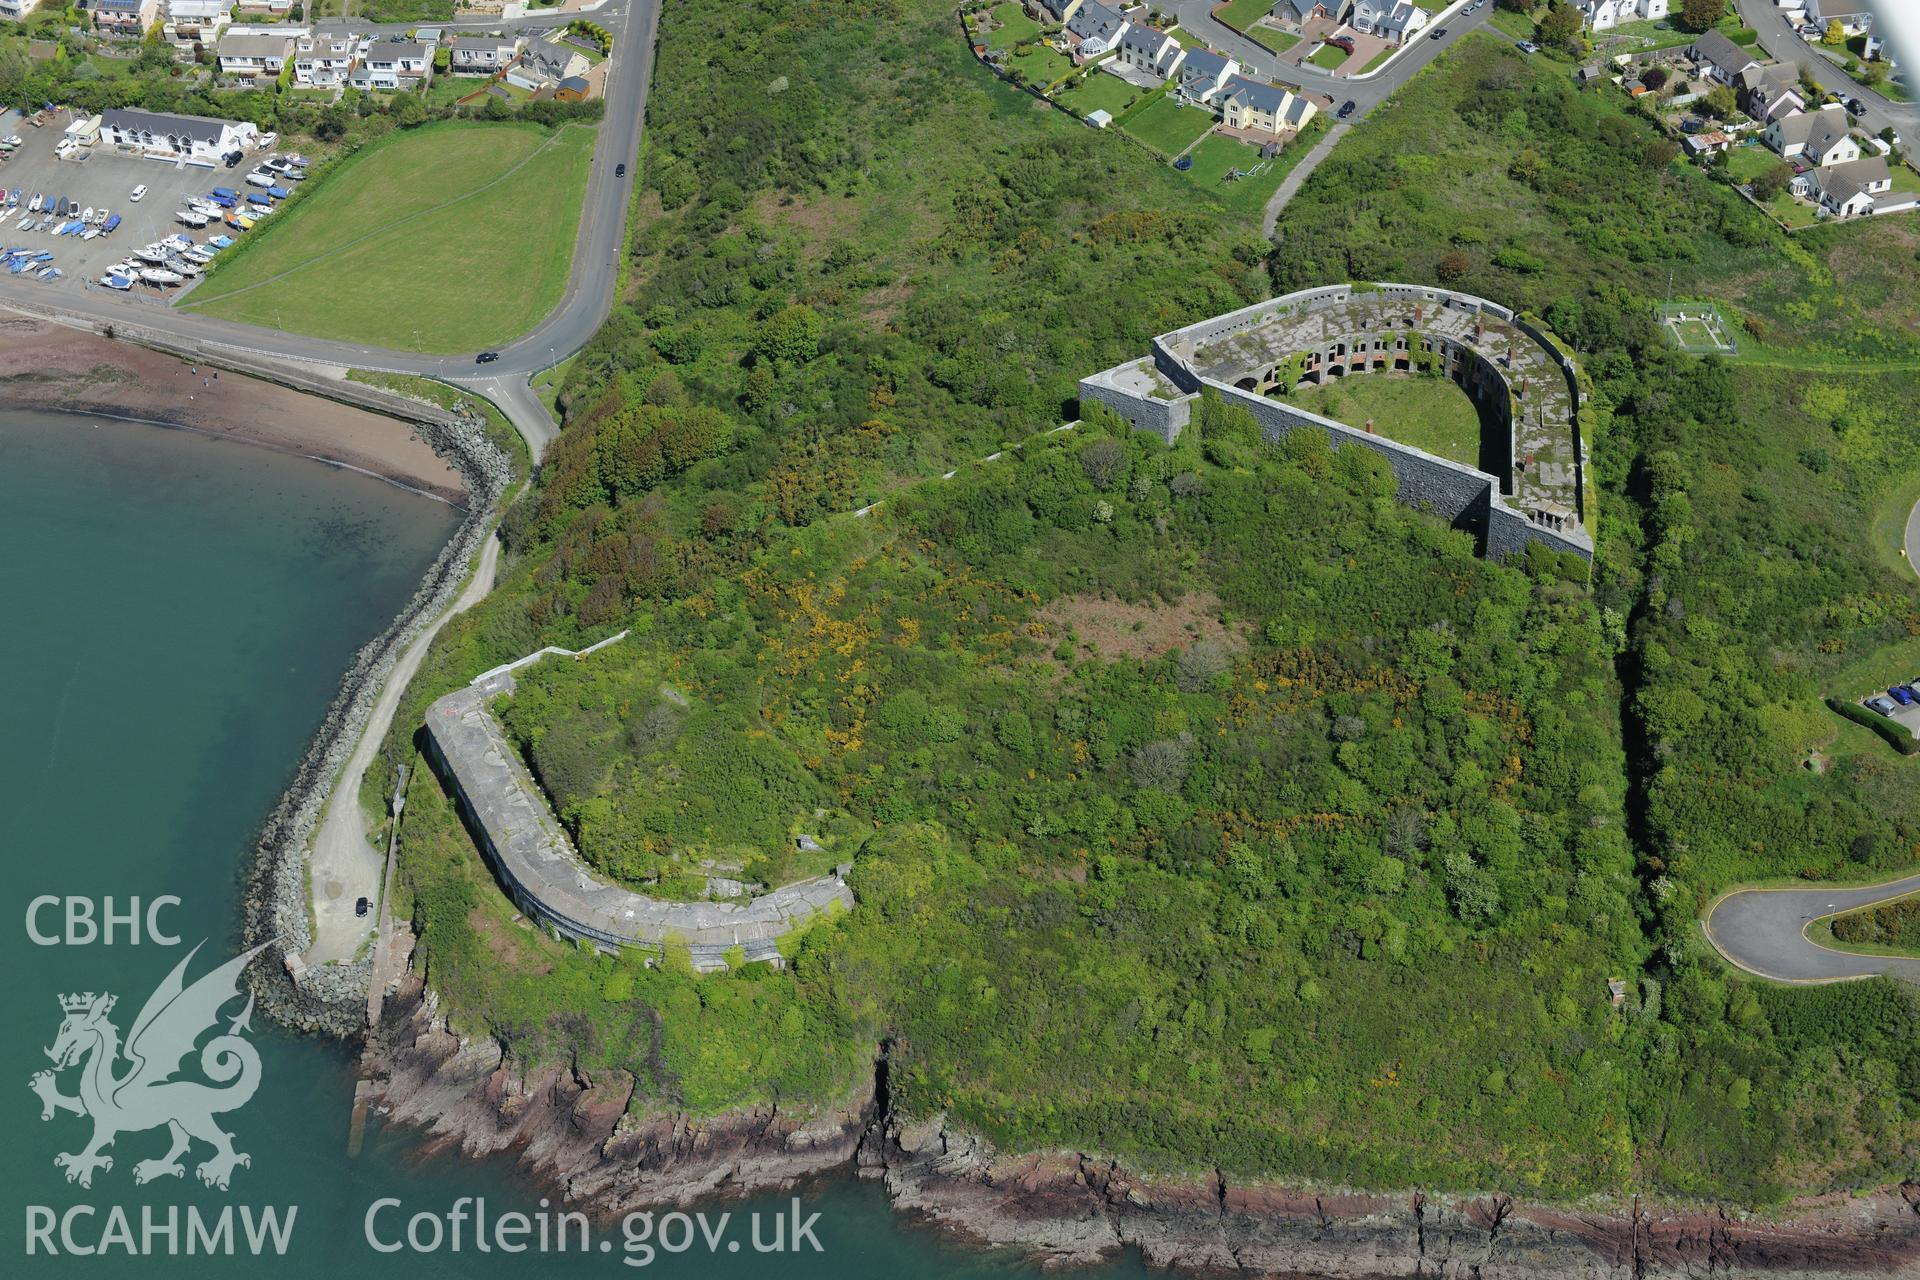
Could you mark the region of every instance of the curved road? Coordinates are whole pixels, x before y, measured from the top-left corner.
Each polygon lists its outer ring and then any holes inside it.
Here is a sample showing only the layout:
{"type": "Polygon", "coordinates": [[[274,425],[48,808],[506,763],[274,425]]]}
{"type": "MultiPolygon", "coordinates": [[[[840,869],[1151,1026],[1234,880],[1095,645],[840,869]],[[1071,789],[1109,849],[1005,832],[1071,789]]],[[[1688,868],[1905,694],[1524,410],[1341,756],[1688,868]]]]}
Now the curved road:
{"type": "Polygon", "coordinates": [[[1904,551],[1909,564],[1916,572],[1920,574],[1920,502],[1917,502],[1910,513],[1904,532],[1904,551]]]}
{"type": "Polygon", "coordinates": [[[1812,942],[1804,933],[1813,922],[1827,916],[1920,893],[1920,873],[1885,884],[1860,888],[1803,888],[1739,890],[1725,895],[1710,907],[1702,925],[1709,940],[1731,964],[1760,976],[1791,983],[1818,983],[1885,975],[1920,983],[1920,959],[1841,952],[1812,942]]]}

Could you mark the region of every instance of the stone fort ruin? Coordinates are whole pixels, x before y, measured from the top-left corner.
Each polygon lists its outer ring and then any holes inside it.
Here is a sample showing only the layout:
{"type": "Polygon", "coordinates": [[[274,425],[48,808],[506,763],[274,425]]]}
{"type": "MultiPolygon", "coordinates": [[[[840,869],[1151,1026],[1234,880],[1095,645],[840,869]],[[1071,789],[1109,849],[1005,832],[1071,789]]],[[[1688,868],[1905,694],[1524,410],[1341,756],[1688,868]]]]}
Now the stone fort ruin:
{"type": "Polygon", "coordinates": [[[1326,430],[1336,448],[1358,445],[1385,455],[1398,481],[1399,500],[1433,512],[1476,534],[1486,555],[1501,558],[1523,551],[1530,540],[1592,560],[1591,511],[1580,426],[1581,374],[1571,358],[1534,325],[1494,302],[1443,288],[1384,283],[1338,285],[1296,292],[1193,324],[1152,339],[1150,354],[1081,380],[1080,397],[1106,404],[1139,428],[1175,441],[1205,389],[1251,412],[1271,442],[1304,425],[1326,430]],[[1482,441],[1482,460],[1497,456],[1504,463],[1491,473],[1394,441],[1392,421],[1358,429],[1297,407],[1284,398],[1293,388],[1376,372],[1430,368],[1448,375],[1466,391],[1504,441],[1482,441]]]}

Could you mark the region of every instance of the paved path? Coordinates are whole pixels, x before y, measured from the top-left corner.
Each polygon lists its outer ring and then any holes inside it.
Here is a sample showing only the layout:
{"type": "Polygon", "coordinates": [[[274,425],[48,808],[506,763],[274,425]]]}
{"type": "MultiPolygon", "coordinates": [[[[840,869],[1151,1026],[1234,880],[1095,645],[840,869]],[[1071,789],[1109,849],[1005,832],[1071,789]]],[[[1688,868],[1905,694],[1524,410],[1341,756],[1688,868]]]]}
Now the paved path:
{"type": "Polygon", "coordinates": [[[1847,98],[1858,97],[1867,109],[1856,124],[1864,131],[1876,136],[1890,124],[1910,146],[1920,134],[1920,105],[1895,102],[1879,92],[1855,82],[1802,38],[1771,0],[1735,0],[1742,22],[1757,31],[1760,43],[1774,59],[1792,63],[1826,89],[1847,98]]]}
{"type": "Polygon", "coordinates": [[[1262,233],[1269,238],[1273,236],[1280,214],[1317,166],[1321,163],[1350,128],[1350,122],[1341,121],[1335,123],[1312,149],[1290,171],[1268,201],[1263,212],[1262,233]]]}
{"type": "Polygon", "coordinates": [[[1910,514],[1904,531],[1904,547],[1907,560],[1916,573],[1920,573],[1920,502],[1917,502],[1910,514]]]}
{"type": "Polygon", "coordinates": [[[491,589],[497,573],[499,541],[490,535],[482,546],[469,582],[451,606],[417,636],[401,655],[369,714],[367,725],[334,786],[312,844],[310,868],[315,924],[313,943],[302,959],[309,965],[351,960],[375,928],[376,916],[356,916],[356,900],[362,896],[386,909],[382,894],[384,858],[370,843],[359,797],[362,780],[384,740],[406,686],[418,670],[433,639],[449,619],[481,600],[491,589]]]}
{"type": "Polygon", "coordinates": [[[1805,929],[1819,918],[1920,892],[1919,874],[1881,885],[1861,888],[1803,888],[1742,890],[1725,895],[1710,907],[1703,926],[1709,939],[1729,962],[1757,975],[1785,982],[1816,983],[1886,974],[1920,984],[1920,959],[1847,953],[1816,944],[1805,936],[1805,929]]]}

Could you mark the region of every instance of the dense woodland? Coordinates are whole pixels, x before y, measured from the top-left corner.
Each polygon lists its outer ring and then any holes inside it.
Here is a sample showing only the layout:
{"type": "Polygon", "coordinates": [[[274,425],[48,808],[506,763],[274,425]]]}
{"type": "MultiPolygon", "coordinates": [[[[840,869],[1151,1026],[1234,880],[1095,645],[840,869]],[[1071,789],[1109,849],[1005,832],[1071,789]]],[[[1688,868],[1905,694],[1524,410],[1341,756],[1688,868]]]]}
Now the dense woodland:
{"type": "Polygon", "coordinates": [[[1915,233],[1900,225],[1840,229],[1788,245],[1725,189],[1658,152],[1644,122],[1487,39],[1464,43],[1343,144],[1282,216],[1277,251],[1132,149],[1062,119],[974,66],[940,6],[674,0],[663,22],[646,176],[623,303],[563,382],[564,432],[505,529],[512,565],[494,597],[447,627],[399,719],[498,659],[633,628],[587,662],[534,668],[502,715],[590,860],[654,892],[697,893],[705,861],[772,883],[820,869],[792,851],[804,832],[852,867],[860,908],[793,941],[790,968],[707,977],[582,954],[518,927],[430,774],[416,770],[400,844],[422,956],[457,1020],[504,1035],[522,1052],[633,1072],[636,1110],[834,1103],[870,1076],[878,1045],[892,1045],[894,1104],[910,1115],[943,1111],[1009,1147],[1082,1146],[1151,1166],[1376,1186],[1490,1187],[1567,1197],[1641,1189],[1763,1202],[1910,1173],[1920,1149],[1920,1018],[1911,992],[1886,982],[1801,991],[1741,980],[1704,947],[1696,916],[1713,893],[1743,879],[1882,876],[1913,864],[1912,763],[1819,702],[1920,636],[1914,579],[1871,536],[1910,468],[1916,338],[1915,233]],[[1175,449],[1073,403],[1076,378],[1139,352],[1149,335],[1269,292],[1350,278],[1441,279],[1548,317],[1593,375],[1602,541],[1593,577],[1550,556],[1492,565],[1464,534],[1396,505],[1377,459],[1306,432],[1270,448],[1242,415],[1211,403],[1175,449]],[[1678,290],[1723,298],[1750,343],[1737,367],[1670,353],[1652,315],[1672,271],[1678,290]]]}

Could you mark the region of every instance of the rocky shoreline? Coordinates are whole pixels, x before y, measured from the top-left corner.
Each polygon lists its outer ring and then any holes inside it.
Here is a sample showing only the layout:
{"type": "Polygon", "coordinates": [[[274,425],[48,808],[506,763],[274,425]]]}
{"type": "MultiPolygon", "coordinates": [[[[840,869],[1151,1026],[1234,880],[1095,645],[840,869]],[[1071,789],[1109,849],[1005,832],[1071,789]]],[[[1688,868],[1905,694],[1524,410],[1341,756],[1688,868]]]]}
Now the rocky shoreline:
{"type": "Polygon", "coordinates": [[[371,957],[350,964],[309,967],[290,979],[286,959],[306,951],[311,942],[306,847],[343,765],[365,728],[373,705],[404,649],[451,605],[479,548],[492,531],[500,496],[513,479],[513,461],[488,439],[483,420],[474,415],[445,423],[423,422],[416,428],[439,455],[456,466],[470,495],[464,520],[431,566],[408,605],[383,632],[355,654],[336,695],[283,796],[263,824],[247,871],[243,904],[246,945],[268,944],[265,960],[250,969],[254,993],[263,1011],[296,1030],[345,1037],[363,1030],[371,957]]]}
{"type": "Polygon", "coordinates": [[[883,1071],[836,1109],[806,1116],[763,1107],[699,1121],[680,1115],[628,1118],[631,1078],[595,1079],[562,1067],[531,1069],[498,1041],[454,1035],[420,977],[403,977],[362,1061],[375,1104],[392,1121],[423,1130],[430,1151],[508,1157],[584,1211],[608,1219],[639,1207],[778,1190],[811,1177],[851,1172],[881,1181],[895,1209],[966,1244],[1016,1251],[1047,1267],[1089,1266],[1136,1248],[1151,1266],[1193,1274],[1225,1273],[1358,1280],[1391,1275],[1446,1280],[1629,1280],[1740,1271],[1785,1280],[1920,1276],[1920,1180],[1861,1197],[1824,1197],[1763,1220],[1724,1209],[1646,1206],[1583,1210],[1524,1204],[1505,1196],[1463,1197],[1298,1190],[1213,1177],[1160,1181],[1137,1176],[1113,1160],[1063,1152],[1001,1156],[982,1140],[932,1119],[908,1122],[887,1113],[883,1071]]]}

